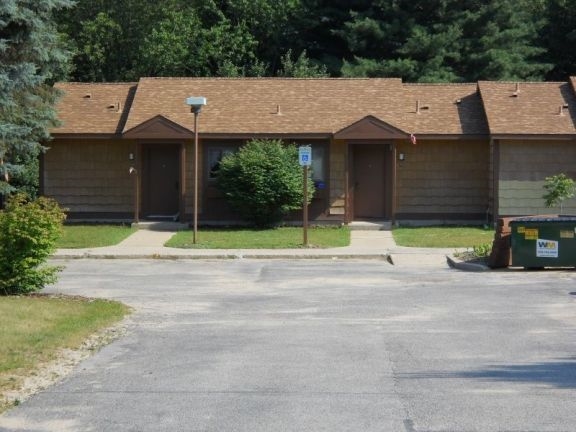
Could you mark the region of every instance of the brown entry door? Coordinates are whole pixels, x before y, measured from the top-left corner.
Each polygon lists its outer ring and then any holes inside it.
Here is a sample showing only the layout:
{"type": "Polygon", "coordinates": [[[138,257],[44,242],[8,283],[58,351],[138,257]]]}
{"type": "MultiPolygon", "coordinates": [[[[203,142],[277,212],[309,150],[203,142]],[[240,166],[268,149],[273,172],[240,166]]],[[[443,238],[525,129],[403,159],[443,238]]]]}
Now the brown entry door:
{"type": "Polygon", "coordinates": [[[150,145],[145,148],[144,153],[145,172],[144,183],[144,208],[145,216],[150,217],[173,217],[179,213],[179,191],[180,187],[179,182],[180,175],[179,166],[179,145],[150,145]]]}
{"type": "Polygon", "coordinates": [[[354,219],[386,219],[386,164],[387,146],[381,145],[355,145],[353,152],[353,173],[354,177],[353,181],[354,193],[354,219]]]}

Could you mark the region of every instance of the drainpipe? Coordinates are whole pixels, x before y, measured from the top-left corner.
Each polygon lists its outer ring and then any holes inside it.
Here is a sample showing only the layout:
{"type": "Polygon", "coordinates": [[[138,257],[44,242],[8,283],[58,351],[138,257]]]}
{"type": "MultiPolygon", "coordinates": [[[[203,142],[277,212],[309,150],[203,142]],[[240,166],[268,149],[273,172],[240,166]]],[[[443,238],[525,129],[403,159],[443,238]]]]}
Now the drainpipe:
{"type": "Polygon", "coordinates": [[[392,169],[392,198],[391,219],[391,225],[394,226],[396,222],[397,197],[397,147],[396,142],[392,142],[392,156],[393,160],[392,169]]]}
{"type": "Polygon", "coordinates": [[[493,202],[492,205],[493,218],[493,222],[495,225],[499,216],[499,182],[500,160],[500,142],[492,137],[490,139],[490,147],[492,162],[492,197],[493,202]]]}

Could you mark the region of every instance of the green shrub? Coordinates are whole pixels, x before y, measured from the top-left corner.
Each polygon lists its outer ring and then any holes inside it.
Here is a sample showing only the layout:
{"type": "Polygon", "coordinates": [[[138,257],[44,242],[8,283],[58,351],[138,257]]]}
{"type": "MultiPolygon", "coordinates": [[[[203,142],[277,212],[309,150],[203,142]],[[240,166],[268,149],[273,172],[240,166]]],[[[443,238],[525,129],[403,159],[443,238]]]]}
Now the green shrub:
{"type": "Polygon", "coordinates": [[[562,173],[550,177],[546,177],[544,187],[546,193],[543,197],[545,201],[545,206],[549,208],[559,206],[561,215],[563,211],[563,201],[573,197],[576,192],[576,187],[573,180],[562,173]]]}
{"type": "MultiPolygon", "coordinates": [[[[284,146],[281,140],[251,140],[236,153],[225,156],[220,164],[217,176],[218,186],[234,209],[238,211],[243,218],[258,227],[268,227],[277,224],[290,211],[302,208],[303,200],[303,178],[302,169],[299,165],[297,148],[293,145],[284,146]]],[[[308,185],[308,196],[311,200],[314,190],[313,183],[309,178],[308,185]]]]}
{"type": "Polygon", "coordinates": [[[485,243],[487,244],[477,245],[473,246],[473,254],[477,257],[488,257],[491,253],[492,248],[492,244],[490,243],[485,243]]]}
{"type": "Polygon", "coordinates": [[[30,202],[23,194],[16,194],[7,200],[5,210],[0,211],[0,295],[24,294],[40,290],[47,284],[54,283],[59,267],[45,265],[46,260],[56,248],[56,242],[60,234],[65,216],[63,211],[54,200],[42,197],[30,202]]]}

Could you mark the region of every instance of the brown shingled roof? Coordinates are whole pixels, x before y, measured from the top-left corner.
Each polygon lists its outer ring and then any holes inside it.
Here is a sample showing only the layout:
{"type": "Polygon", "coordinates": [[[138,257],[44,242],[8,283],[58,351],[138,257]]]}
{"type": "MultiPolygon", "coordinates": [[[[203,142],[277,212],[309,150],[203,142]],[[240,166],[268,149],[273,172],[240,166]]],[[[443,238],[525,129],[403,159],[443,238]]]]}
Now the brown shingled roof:
{"type": "Polygon", "coordinates": [[[203,96],[207,98],[207,106],[203,108],[199,130],[203,133],[224,134],[331,134],[368,115],[372,115],[394,125],[401,123],[403,112],[398,102],[402,97],[402,84],[400,79],[293,79],[271,78],[236,79],[216,78],[142,78],[139,84],[125,130],[129,130],[159,114],[184,127],[192,129],[192,115],[184,100],[189,96],[203,96]]]}
{"type": "Polygon", "coordinates": [[[257,78],[253,79],[191,78],[142,78],[124,131],[129,130],[159,114],[180,125],[191,129],[192,115],[183,100],[188,96],[203,96],[207,98],[207,105],[203,110],[200,128],[201,133],[228,134],[307,134],[333,134],[368,116],[372,116],[406,133],[433,134],[488,134],[486,123],[476,84],[412,85],[403,85],[400,79],[305,79],[257,78]],[[421,100],[429,109],[423,109],[416,115],[416,100],[421,100]]]}
{"type": "Polygon", "coordinates": [[[401,125],[405,129],[418,134],[476,135],[488,135],[488,129],[485,115],[482,106],[482,102],[477,90],[477,84],[404,84],[404,94],[401,101],[404,107],[405,113],[404,120],[401,125]]]}
{"type": "Polygon", "coordinates": [[[207,97],[207,106],[203,108],[199,129],[201,134],[242,135],[270,134],[289,135],[319,134],[328,136],[345,129],[365,118],[373,118],[401,133],[424,135],[486,135],[490,134],[563,135],[576,133],[576,77],[572,77],[570,83],[531,83],[481,82],[477,84],[403,84],[400,79],[362,79],[224,78],[142,78],[139,83],[102,84],[60,83],[55,86],[65,92],[57,107],[62,125],[51,132],[57,134],[119,134],[134,130],[152,119],[164,119],[185,130],[193,129],[193,117],[184,100],[191,95],[207,97]]]}
{"type": "Polygon", "coordinates": [[[563,135],[576,133],[576,95],[568,83],[541,82],[535,83],[491,82],[483,81],[478,83],[487,117],[491,135],[508,134],[528,135],[532,134],[563,135]]]}
{"type": "Polygon", "coordinates": [[[51,130],[52,134],[116,134],[122,131],[128,110],[136,87],[136,83],[58,83],[54,86],[62,91],[63,95],[60,99],[56,107],[61,125],[51,130]]]}

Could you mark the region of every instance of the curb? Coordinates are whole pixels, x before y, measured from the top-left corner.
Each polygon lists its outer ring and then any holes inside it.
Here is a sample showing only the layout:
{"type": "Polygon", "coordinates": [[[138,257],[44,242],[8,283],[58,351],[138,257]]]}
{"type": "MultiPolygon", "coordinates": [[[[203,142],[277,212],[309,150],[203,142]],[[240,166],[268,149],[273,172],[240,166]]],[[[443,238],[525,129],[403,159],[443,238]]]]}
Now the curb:
{"type": "Polygon", "coordinates": [[[390,254],[313,254],[309,255],[303,254],[298,255],[284,254],[260,254],[256,253],[220,254],[128,254],[124,255],[120,254],[84,253],[82,254],[55,254],[50,258],[54,260],[96,259],[153,259],[176,260],[236,260],[247,259],[262,260],[266,259],[297,260],[309,259],[312,260],[336,260],[341,259],[348,260],[359,259],[382,260],[387,262],[393,264],[390,254]]]}
{"type": "Polygon", "coordinates": [[[492,270],[488,266],[481,264],[472,263],[464,262],[458,260],[451,256],[446,255],[447,263],[449,267],[459,270],[473,272],[482,272],[492,270]]]}

